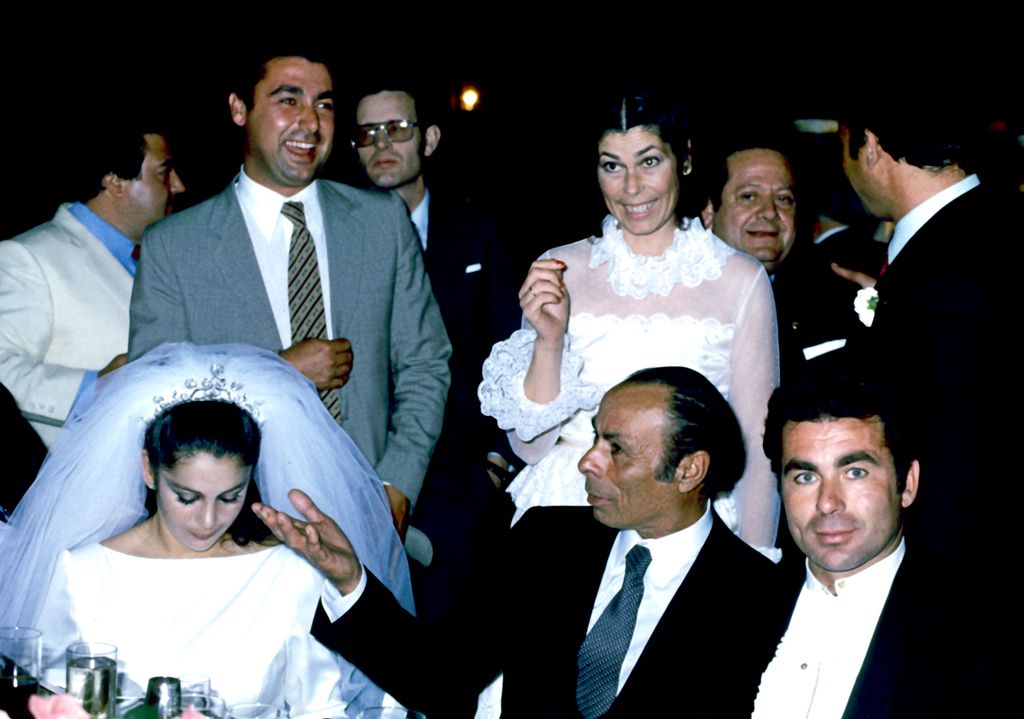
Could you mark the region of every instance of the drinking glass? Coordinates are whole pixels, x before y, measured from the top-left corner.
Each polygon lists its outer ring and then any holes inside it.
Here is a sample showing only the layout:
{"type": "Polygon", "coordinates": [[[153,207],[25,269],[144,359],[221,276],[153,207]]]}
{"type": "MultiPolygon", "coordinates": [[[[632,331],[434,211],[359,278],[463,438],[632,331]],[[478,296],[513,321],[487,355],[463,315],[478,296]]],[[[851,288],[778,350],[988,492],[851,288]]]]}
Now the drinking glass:
{"type": "Polygon", "coordinates": [[[178,715],[179,717],[188,712],[189,706],[194,711],[210,719],[225,719],[226,710],[225,703],[223,699],[206,694],[196,693],[183,693],[181,697],[181,710],[178,715]]]}
{"type": "Polygon", "coordinates": [[[289,715],[286,709],[278,705],[259,703],[242,703],[231,705],[227,711],[227,719],[288,719],[289,715]]]}
{"type": "Polygon", "coordinates": [[[211,695],[211,680],[209,676],[204,674],[182,674],[179,678],[182,694],[194,694],[211,695]]]}
{"type": "Polygon", "coordinates": [[[92,642],[78,642],[70,645],[67,650],[67,693],[80,700],[85,711],[96,719],[111,719],[115,715],[117,672],[116,647],[111,644],[92,642]]]}
{"type": "Polygon", "coordinates": [[[37,692],[39,671],[41,664],[41,631],[27,627],[1,627],[0,632],[0,710],[4,710],[14,719],[29,719],[27,706],[29,697],[37,692]]]}

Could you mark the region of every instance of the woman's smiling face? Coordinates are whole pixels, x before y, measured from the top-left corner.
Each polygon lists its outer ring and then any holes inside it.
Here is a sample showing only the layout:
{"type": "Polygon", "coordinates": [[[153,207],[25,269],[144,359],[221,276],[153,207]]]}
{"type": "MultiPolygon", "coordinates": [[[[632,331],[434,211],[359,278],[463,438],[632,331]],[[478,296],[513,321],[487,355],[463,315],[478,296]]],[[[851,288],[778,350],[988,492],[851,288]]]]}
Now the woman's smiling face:
{"type": "Polygon", "coordinates": [[[608,209],[618,222],[627,242],[636,251],[652,245],[661,245],[666,238],[662,250],[671,243],[676,225],[675,211],[679,196],[679,184],[676,172],[676,158],[671,148],[654,129],[638,125],[625,132],[607,132],[598,144],[598,181],[608,209]]]}

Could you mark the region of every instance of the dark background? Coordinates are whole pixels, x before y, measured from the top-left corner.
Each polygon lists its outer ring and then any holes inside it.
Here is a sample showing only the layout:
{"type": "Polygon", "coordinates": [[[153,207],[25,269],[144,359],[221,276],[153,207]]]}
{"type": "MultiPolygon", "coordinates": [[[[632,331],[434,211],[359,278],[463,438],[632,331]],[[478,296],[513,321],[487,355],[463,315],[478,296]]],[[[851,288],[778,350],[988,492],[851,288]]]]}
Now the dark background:
{"type": "MultiPolygon", "coordinates": [[[[444,119],[440,149],[427,167],[431,186],[461,195],[501,215],[528,256],[595,232],[604,213],[594,174],[594,149],[584,137],[583,122],[600,90],[627,80],[671,88],[711,134],[728,123],[831,116],[850,89],[881,79],[910,83],[928,69],[925,57],[956,58],[955,46],[927,39],[897,52],[892,37],[856,43],[840,32],[787,40],[756,27],[727,43],[635,18],[609,18],[603,28],[514,26],[482,30],[464,17],[460,25],[430,30],[432,42],[392,31],[398,17],[415,27],[411,10],[351,6],[352,19],[338,8],[330,21],[309,20],[316,8],[284,7],[278,17],[251,23],[246,30],[207,27],[201,18],[168,25],[138,18],[119,32],[83,17],[84,32],[68,19],[59,30],[11,19],[7,35],[21,39],[0,49],[0,61],[7,70],[0,125],[4,141],[5,203],[0,237],[9,237],[50,218],[61,201],[70,200],[68,178],[94,126],[118,122],[140,110],[164,118],[186,191],[178,208],[197,203],[224,188],[241,164],[241,133],[229,120],[226,100],[237,50],[286,31],[303,38],[299,26],[336,24],[336,32],[322,26],[309,43],[332,60],[338,98],[336,148],[323,176],[355,184],[360,182],[346,130],[355,107],[345,94],[355,80],[374,70],[403,70],[431,79],[437,98],[454,99],[465,82],[475,82],[483,97],[478,112],[454,112],[444,119]]],[[[989,159],[993,177],[1015,192],[1020,179],[1020,66],[1013,48],[988,33],[972,36],[974,43],[966,60],[944,59],[941,73],[950,76],[951,96],[942,99],[947,110],[971,114],[996,128],[989,159]]],[[[839,164],[836,136],[805,136],[801,149],[807,158],[800,182],[807,187],[836,180],[839,164]]]]}

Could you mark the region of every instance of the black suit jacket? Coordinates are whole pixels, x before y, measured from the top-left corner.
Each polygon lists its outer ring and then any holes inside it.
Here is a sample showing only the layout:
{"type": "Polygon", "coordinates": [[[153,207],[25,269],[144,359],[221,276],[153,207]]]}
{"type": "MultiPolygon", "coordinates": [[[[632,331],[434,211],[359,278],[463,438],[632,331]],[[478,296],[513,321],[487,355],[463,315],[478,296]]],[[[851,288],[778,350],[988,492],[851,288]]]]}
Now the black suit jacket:
{"type": "Polygon", "coordinates": [[[1021,376],[1015,339],[1018,327],[1016,288],[1020,281],[1017,221],[1007,221],[979,187],[952,201],[928,221],[909,241],[877,284],[879,303],[871,330],[855,348],[854,362],[881,370],[903,411],[922,467],[918,498],[907,514],[908,535],[914,538],[918,559],[930,562],[934,571],[985,573],[1015,558],[1006,551],[1017,544],[1012,523],[999,519],[998,506],[1019,506],[1021,482],[999,480],[1020,472],[1007,461],[1019,434],[1005,415],[1021,412],[1021,376]]]}
{"type": "Polygon", "coordinates": [[[494,343],[508,337],[520,324],[517,290],[519,280],[497,222],[468,205],[431,192],[430,199],[427,249],[423,257],[452,347],[450,362],[452,382],[447,400],[441,436],[435,449],[412,524],[428,536],[434,549],[431,566],[412,565],[416,603],[421,616],[433,618],[445,612],[468,581],[478,556],[491,555],[502,533],[507,530],[512,510],[508,495],[497,491],[485,471],[485,453],[496,450],[511,460],[513,456],[505,434],[492,418],[482,416],[476,390],[482,379],[482,366],[494,343]]]}
{"type": "Polygon", "coordinates": [[[1009,667],[1020,662],[1007,654],[997,659],[997,651],[1002,643],[978,628],[980,611],[984,611],[977,600],[968,602],[945,591],[940,581],[908,551],[894,580],[843,715],[843,719],[888,719],[1021,716],[1012,706],[1016,700],[1010,693],[1018,681],[1009,679],[1016,670],[1009,667]]]}
{"type": "Polygon", "coordinates": [[[517,290],[520,281],[500,227],[494,220],[466,204],[456,202],[432,193],[430,197],[427,248],[424,255],[426,268],[453,349],[450,364],[452,377],[442,434],[435,454],[473,451],[481,453],[499,448],[504,435],[492,419],[481,416],[477,390],[482,378],[482,365],[496,342],[506,339],[520,324],[517,290]]]}
{"type": "MultiPolygon", "coordinates": [[[[504,672],[503,717],[578,717],[575,699],[577,670],[576,655],[585,635],[604,568],[617,531],[595,521],[589,508],[550,507],[530,510],[512,531],[505,558],[492,562],[472,593],[441,621],[426,624],[405,613],[378,581],[370,576],[366,593],[349,612],[332,625],[320,607],[311,631],[323,643],[341,653],[402,703],[429,713],[459,693],[471,698],[500,672],[504,672]],[[396,662],[398,648],[406,648],[411,655],[396,662]]],[[[712,532],[651,637],[607,717],[636,717],[659,711],[675,716],[710,717],[748,717],[760,675],[771,657],[784,611],[774,566],[735,537],[716,517],[712,532]]]]}
{"type": "Polygon", "coordinates": [[[802,350],[841,338],[851,342],[868,330],[858,318],[854,309],[854,299],[860,287],[832,272],[830,265],[834,261],[842,266],[876,276],[885,258],[886,245],[875,241],[858,230],[847,228],[827,238],[820,244],[797,245],[773,277],[772,285],[778,323],[782,382],[790,382],[802,372],[807,362],[802,350]]]}

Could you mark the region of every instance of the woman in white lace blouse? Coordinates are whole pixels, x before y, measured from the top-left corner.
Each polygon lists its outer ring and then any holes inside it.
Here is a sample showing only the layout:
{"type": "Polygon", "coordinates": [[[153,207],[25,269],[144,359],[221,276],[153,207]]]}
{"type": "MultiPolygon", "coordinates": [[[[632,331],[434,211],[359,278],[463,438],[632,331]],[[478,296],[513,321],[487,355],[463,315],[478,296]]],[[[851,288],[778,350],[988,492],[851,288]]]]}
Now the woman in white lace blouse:
{"type": "Polygon", "coordinates": [[[747,450],[746,471],[732,494],[715,499],[716,510],[733,530],[748,543],[772,557],[779,510],[777,487],[760,444],[768,399],[778,380],[778,354],[774,306],[769,279],[757,261],[730,248],[694,219],[676,216],[682,194],[695,216],[705,198],[683,192],[694,168],[690,140],[680,114],[649,95],[619,97],[599,130],[597,176],[609,213],[601,235],[550,250],[533,263],[519,293],[525,327],[494,347],[485,365],[480,392],[483,412],[510,431],[514,451],[529,464],[509,487],[520,514],[536,505],[586,505],[584,479],[575,466],[594,439],[590,421],[604,392],[634,371],[650,366],[683,365],[704,373],[729,400],[740,421],[747,450]]]}

